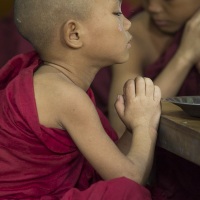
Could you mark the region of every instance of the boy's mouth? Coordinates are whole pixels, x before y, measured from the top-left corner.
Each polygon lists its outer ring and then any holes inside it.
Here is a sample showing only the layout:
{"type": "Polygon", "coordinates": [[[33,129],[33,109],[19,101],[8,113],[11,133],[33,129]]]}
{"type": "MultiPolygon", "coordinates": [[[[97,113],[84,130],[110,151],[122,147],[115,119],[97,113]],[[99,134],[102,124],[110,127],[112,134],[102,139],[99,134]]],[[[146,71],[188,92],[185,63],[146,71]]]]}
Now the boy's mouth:
{"type": "Polygon", "coordinates": [[[131,44],[132,36],[130,36],[130,38],[127,44],[127,48],[131,48],[131,44]]]}

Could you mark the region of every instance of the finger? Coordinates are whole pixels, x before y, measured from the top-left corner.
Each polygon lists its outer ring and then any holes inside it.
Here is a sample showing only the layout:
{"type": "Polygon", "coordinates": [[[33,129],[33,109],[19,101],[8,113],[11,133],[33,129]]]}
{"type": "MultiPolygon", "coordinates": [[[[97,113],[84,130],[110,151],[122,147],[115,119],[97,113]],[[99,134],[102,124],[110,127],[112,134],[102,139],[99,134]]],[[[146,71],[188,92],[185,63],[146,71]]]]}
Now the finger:
{"type": "Polygon", "coordinates": [[[144,77],[146,78],[144,78],[145,82],[145,88],[146,96],[148,97],[152,97],[153,99],[154,93],[154,85],[153,81],[149,78],[144,77]]]}
{"type": "Polygon", "coordinates": [[[118,114],[121,119],[124,114],[125,107],[124,103],[124,99],[122,95],[118,95],[117,99],[115,103],[115,107],[118,114]]]}
{"type": "Polygon", "coordinates": [[[190,19],[189,21],[193,20],[191,19],[197,19],[195,20],[199,21],[200,11],[200,9],[198,9],[193,15],[190,19]]]}
{"type": "Polygon", "coordinates": [[[135,83],[133,79],[131,79],[127,81],[124,86],[124,99],[126,105],[126,102],[132,99],[133,98],[135,98],[135,83]]]}
{"type": "Polygon", "coordinates": [[[136,87],[135,85],[136,90],[135,94],[136,92],[136,96],[145,96],[145,82],[144,78],[140,77],[138,77],[135,79],[135,83],[136,87]]]}
{"type": "Polygon", "coordinates": [[[154,100],[157,101],[161,101],[161,91],[159,87],[155,85],[154,88],[154,100]]]}

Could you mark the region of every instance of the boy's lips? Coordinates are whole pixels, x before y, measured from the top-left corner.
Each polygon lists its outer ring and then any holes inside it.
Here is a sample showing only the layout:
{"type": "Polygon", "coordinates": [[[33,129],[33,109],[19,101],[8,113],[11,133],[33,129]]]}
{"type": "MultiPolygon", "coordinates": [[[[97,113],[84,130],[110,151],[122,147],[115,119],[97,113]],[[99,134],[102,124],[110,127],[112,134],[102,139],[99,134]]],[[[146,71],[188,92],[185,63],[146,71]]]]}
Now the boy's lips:
{"type": "Polygon", "coordinates": [[[164,26],[168,25],[168,21],[166,20],[164,20],[152,18],[153,22],[158,26],[164,26]]]}
{"type": "Polygon", "coordinates": [[[132,36],[131,35],[128,42],[129,44],[132,40],[132,36]]]}
{"type": "Polygon", "coordinates": [[[131,36],[127,44],[127,48],[131,48],[131,44],[132,36],[131,36]]]}

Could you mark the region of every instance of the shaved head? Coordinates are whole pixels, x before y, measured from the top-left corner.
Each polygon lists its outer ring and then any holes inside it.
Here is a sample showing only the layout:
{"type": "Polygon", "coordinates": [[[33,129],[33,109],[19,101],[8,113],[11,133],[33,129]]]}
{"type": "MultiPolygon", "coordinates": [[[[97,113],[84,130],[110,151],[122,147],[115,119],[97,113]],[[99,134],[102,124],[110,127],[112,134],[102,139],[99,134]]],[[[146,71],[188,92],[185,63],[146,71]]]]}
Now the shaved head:
{"type": "Polygon", "coordinates": [[[51,43],[56,34],[64,24],[66,22],[70,19],[77,20],[83,20],[89,16],[89,8],[92,0],[15,0],[14,12],[14,16],[16,27],[17,25],[18,30],[24,38],[28,40],[38,51],[42,51],[43,49],[48,47],[51,43]]]}

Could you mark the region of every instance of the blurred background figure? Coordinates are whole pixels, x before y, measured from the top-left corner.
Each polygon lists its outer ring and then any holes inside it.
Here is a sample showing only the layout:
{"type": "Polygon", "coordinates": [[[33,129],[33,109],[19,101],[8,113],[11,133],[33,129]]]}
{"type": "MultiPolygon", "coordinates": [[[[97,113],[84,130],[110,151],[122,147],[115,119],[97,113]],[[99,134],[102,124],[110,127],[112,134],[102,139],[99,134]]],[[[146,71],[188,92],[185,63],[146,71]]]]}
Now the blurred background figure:
{"type": "Polygon", "coordinates": [[[162,95],[163,98],[177,96],[187,96],[200,95],[200,76],[199,72],[200,68],[200,36],[200,0],[172,0],[168,1],[164,0],[141,0],[142,8],[132,12],[131,20],[132,24],[130,31],[133,37],[131,42],[130,55],[129,61],[121,65],[115,65],[112,69],[112,82],[110,91],[109,108],[110,121],[117,132],[122,132],[124,129],[124,125],[120,121],[113,105],[116,99],[117,95],[122,93],[124,83],[127,79],[134,78],[139,75],[151,78],[161,89],[162,95]]]}

